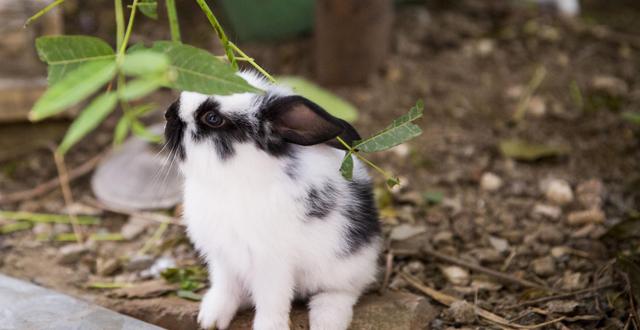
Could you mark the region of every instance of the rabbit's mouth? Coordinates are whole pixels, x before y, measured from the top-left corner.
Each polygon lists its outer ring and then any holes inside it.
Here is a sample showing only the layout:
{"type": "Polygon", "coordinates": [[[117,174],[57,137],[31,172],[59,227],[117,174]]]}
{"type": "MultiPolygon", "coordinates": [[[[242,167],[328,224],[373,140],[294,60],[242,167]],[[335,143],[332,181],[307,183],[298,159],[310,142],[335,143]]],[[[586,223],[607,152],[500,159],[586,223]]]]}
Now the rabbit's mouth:
{"type": "Polygon", "coordinates": [[[170,157],[179,157],[180,160],[184,160],[186,155],[183,144],[183,138],[186,125],[178,115],[179,101],[175,101],[165,113],[165,119],[167,120],[164,133],[166,148],[168,148],[170,157]]]}

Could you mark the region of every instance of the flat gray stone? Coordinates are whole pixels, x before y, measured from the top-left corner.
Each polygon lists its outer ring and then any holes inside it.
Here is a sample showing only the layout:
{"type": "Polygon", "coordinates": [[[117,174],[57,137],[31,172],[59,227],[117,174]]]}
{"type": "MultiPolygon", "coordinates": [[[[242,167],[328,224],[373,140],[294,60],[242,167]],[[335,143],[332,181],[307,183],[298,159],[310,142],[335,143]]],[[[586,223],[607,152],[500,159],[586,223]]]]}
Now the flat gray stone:
{"type": "Polygon", "coordinates": [[[163,329],[156,326],[74,298],[19,280],[5,276],[0,274],[0,330],[39,330],[43,329],[52,330],[143,330],[163,329]]]}

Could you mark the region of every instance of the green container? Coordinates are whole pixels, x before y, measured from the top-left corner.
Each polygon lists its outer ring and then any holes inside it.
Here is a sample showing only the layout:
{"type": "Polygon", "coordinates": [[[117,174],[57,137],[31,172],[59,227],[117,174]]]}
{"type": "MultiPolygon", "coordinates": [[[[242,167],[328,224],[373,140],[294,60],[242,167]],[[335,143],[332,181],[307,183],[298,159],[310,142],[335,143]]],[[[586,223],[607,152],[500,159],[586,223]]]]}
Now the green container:
{"type": "Polygon", "coordinates": [[[232,31],[233,38],[240,41],[273,40],[277,40],[294,37],[310,32],[313,26],[314,10],[314,0],[223,0],[221,3],[227,22],[232,31]]]}

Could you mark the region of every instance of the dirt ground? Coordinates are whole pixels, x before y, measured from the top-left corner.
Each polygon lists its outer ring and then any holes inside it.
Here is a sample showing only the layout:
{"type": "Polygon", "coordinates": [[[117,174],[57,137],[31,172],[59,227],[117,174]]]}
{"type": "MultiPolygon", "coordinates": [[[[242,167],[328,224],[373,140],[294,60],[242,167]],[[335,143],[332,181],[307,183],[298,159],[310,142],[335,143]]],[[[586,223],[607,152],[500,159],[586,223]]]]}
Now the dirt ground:
{"type": "MultiPolygon", "coordinates": [[[[583,17],[574,21],[524,6],[513,8],[500,1],[461,1],[456,5],[406,5],[399,8],[394,29],[393,53],[382,71],[376,72],[365,86],[332,88],[360,108],[360,117],[355,126],[366,136],[408,110],[418,98],[425,101],[425,114],[420,124],[425,133],[406,145],[370,157],[403,179],[400,187],[388,192],[376,173],[378,201],[389,245],[382,258],[380,287],[426,295],[441,309],[438,316],[423,328],[526,328],[528,324],[550,329],[637,329],[634,299],[640,298],[640,285],[635,260],[639,248],[640,165],[637,126],[625,119],[625,113],[640,108],[640,30],[628,20],[595,15],[609,12],[594,4],[583,17]],[[421,285],[469,303],[444,306],[421,285]],[[473,308],[481,308],[518,325],[506,326],[473,308]]],[[[88,288],[90,283],[143,283],[156,276],[150,268],[161,259],[176,263],[181,268],[200,265],[180,225],[171,225],[159,239],[150,241],[159,226],[152,221],[133,239],[121,241],[99,241],[65,260],[61,248],[74,244],[41,238],[72,231],[68,225],[38,225],[34,228],[0,236],[0,271],[93,300],[108,296],[126,305],[131,297],[105,288],[88,288]],[[146,260],[134,256],[151,241],[146,260]]],[[[57,176],[50,152],[41,148],[0,162],[0,190],[3,194],[25,190],[57,176]]],[[[305,39],[274,45],[245,45],[244,49],[273,73],[311,75],[311,40],[305,39]]],[[[71,184],[79,212],[100,215],[102,225],[85,228],[89,232],[118,232],[130,221],[129,216],[95,208],[86,176],[71,184]]],[[[68,167],[74,168],[108,147],[113,120],[68,156],[68,167]]],[[[2,209],[60,213],[65,209],[62,193],[57,190],[37,198],[2,205],[2,209]]],[[[172,293],[172,286],[157,295],[172,293]]]]}

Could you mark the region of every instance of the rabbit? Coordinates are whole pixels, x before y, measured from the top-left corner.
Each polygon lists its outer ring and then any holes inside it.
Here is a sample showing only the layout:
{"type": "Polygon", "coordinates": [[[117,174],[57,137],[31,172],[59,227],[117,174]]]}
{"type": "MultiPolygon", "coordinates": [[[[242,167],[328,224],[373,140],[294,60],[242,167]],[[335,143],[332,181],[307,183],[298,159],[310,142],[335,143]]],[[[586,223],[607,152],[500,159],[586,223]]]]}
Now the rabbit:
{"type": "Polygon", "coordinates": [[[184,178],[184,219],[189,237],[207,264],[212,285],[201,301],[198,322],[204,328],[227,329],[238,309],[255,306],[253,328],[257,330],[289,329],[289,315],[293,298],[308,299],[310,328],[314,330],[346,330],[352,319],[352,309],[361,294],[377,277],[379,255],[382,243],[381,232],[370,179],[363,164],[354,158],[353,180],[345,180],[338,171],[345,153],[336,137],[340,137],[348,143],[361,139],[356,130],[346,122],[333,116],[316,104],[285,87],[269,83],[252,71],[242,71],[237,74],[264,93],[240,93],[224,96],[210,96],[185,91],[166,111],[165,141],[178,162],[184,178]]]}

